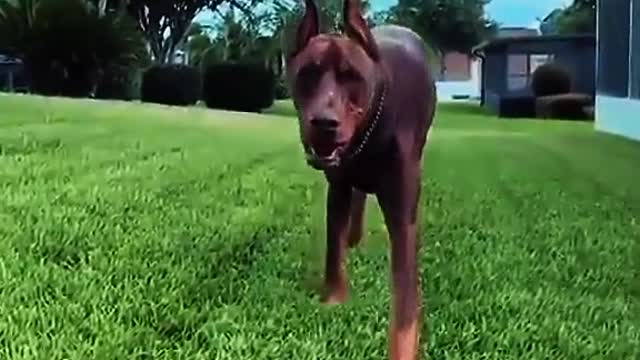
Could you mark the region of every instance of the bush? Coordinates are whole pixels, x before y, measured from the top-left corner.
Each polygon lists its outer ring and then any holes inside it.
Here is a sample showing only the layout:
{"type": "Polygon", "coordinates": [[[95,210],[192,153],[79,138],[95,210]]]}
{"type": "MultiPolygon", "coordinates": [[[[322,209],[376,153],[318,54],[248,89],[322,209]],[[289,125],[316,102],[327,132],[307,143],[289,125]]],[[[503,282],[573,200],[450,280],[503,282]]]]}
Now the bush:
{"type": "Polygon", "coordinates": [[[552,63],[548,63],[538,67],[532,75],[532,82],[531,84],[533,92],[536,97],[563,94],[571,91],[571,76],[568,71],[558,64],[552,63]]]}
{"type": "Polygon", "coordinates": [[[213,108],[237,111],[258,112],[273,105],[275,95],[275,76],[270,70],[259,64],[220,63],[208,66],[205,72],[203,87],[203,98],[208,108],[213,108]]]}
{"type": "Polygon", "coordinates": [[[593,105],[593,101],[592,97],[586,94],[568,93],[567,94],[563,94],[540,97],[536,99],[536,115],[540,118],[545,118],[569,120],[590,120],[591,118],[588,109],[593,105]]]}
{"type": "Polygon", "coordinates": [[[140,61],[147,54],[143,34],[138,31],[136,22],[125,15],[116,14],[100,15],[95,7],[85,0],[42,0],[34,1],[20,0],[18,1],[0,1],[0,48],[10,54],[20,54],[24,62],[26,71],[30,74],[32,92],[47,95],[59,95],[77,97],[88,97],[95,88],[101,73],[112,66],[130,66],[140,61]]]}
{"type": "Polygon", "coordinates": [[[140,98],[141,74],[141,70],[137,69],[128,69],[114,68],[104,73],[97,87],[95,97],[99,99],[107,99],[124,100],[128,101],[140,98]]]}
{"type": "Polygon", "coordinates": [[[281,77],[276,83],[274,92],[275,99],[280,100],[286,99],[290,98],[289,90],[286,83],[281,77]]]}
{"type": "Polygon", "coordinates": [[[159,65],[153,66],[146,71],[143,76],[141,90],[141,101],[178,106],[193,105],[197,103],[201,96],[201,76],[199,71],[195,68],[187,65],[179,64],[174,64],[170,65],[159,65]]]}
{"type": "Polygon", "coordinates": [[[499,110],[498,110],[500,117],[517,118],[535,118],[535,98],[531,96],[512,96],[500,99],[499,106],[499,110]]]}

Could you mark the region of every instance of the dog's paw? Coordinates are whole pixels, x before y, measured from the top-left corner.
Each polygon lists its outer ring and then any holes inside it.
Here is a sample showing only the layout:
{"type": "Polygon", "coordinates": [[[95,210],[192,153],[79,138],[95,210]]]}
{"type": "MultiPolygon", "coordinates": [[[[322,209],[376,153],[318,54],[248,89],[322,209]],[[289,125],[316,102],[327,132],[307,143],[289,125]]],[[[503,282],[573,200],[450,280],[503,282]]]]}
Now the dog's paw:
{"type": "Polygon", "coordinates": [[[348,292],[346,287],[338,287],[340,288],[327,289],[319,301],[324,305],[330,306],[342,304],[346,302],[348,298],[348,292]]]}
{"type": "Polygon", "coordinates": [[[351,230],[349,234],[347,239],[347,243],[348,247],[352,249],[357,247],[362,241],[364,236],[362,231],[360,230],[351,230]]]}

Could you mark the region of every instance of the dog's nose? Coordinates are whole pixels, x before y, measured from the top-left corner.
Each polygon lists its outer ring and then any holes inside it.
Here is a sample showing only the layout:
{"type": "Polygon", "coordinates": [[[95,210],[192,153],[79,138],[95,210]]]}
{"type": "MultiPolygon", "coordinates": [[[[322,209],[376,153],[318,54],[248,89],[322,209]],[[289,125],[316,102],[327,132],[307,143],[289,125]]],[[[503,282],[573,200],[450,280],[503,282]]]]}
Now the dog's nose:
{"type": "Polygon", "coordinates": [[[318,117],[320,118],[313,118],[311,121],[311,125],[321,130],[326,131],[335,131],[338,127],[339,123],[336,119],[323,117],[318,117]]]}

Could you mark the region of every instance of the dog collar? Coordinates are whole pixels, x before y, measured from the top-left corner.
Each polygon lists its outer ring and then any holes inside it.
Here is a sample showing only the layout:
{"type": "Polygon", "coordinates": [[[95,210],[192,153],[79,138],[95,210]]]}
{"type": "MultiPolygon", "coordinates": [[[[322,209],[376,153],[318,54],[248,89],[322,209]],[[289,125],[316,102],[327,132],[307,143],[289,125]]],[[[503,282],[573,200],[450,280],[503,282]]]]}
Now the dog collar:
{"type": "Polygon", "coordinates": [[[367,144],[372,134],[376,128],[382,113],[386,96],[387,88],[384,80],[381,85],[381,89],[379,93],[379,97],[376,105],[373,112],[369,112],[374,116],[368,116],[365,118],[370,118],[371,120],[363,135],[361,140],[355,148],[355,150],[349,153],[346,157],[350,160],[354,158],[362,152],[364,148],[367,144]]]}

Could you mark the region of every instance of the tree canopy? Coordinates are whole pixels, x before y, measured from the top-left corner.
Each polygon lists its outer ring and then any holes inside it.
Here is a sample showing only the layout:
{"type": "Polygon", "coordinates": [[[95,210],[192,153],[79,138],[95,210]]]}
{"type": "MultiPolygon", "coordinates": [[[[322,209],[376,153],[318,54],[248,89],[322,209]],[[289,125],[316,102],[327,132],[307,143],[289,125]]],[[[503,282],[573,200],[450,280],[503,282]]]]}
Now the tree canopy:
{"type": "Polygon", "coordinates": [[[595,33],[596,27],[596,0],[574,0],[572,4],[561,11],[555,20],[555,28],[557,32],[561,34],[584,33],[595,33]]]}
{"type": "Polygon", "coordinates": [[[495,29],[496,25],[486,17],[484,8],[491,0],[399,0],[397,5],[391,8],[388,13],[389,21],[410,27],[419,34],[442,55],[447,52],[454,51],[469,54],[472,48],[490,36],[495,29]]]}

